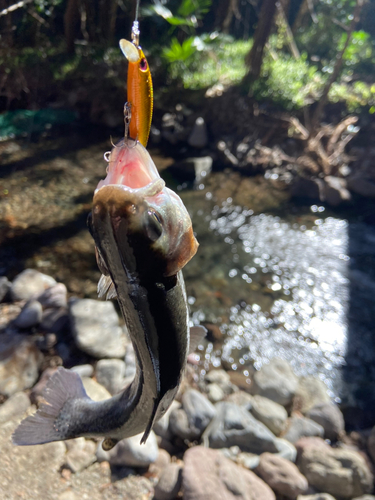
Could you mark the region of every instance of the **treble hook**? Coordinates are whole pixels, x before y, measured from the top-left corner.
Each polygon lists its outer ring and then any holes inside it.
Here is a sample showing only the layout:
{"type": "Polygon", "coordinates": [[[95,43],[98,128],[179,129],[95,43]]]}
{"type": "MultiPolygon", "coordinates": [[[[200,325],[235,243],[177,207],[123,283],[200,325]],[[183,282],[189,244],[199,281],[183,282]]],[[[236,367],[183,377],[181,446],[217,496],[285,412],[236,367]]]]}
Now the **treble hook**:
{"type": "Polygon", "coordinates": [[[124,117],[125,129],[124,138],[125,142],[128,142],[129,127],[131,119],[131,103],[127,102],[124,105],[124,117]]]}

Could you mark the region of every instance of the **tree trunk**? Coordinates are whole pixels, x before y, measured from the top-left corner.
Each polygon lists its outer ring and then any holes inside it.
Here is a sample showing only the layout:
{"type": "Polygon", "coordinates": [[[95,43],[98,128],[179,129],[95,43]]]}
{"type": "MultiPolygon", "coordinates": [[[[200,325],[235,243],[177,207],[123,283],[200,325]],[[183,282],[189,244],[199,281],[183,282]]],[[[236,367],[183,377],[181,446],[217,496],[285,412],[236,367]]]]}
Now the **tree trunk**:
{"type": "Polygon", "coordinates": [[[74,45],[75,33],[76,22],[79,18],[78,0],[69,0],[65,11],[64,18],[64,26],[65,38],[67,47],[67,51],[69,54],[73,54],[75,49],[74,45]]]}
{"type": "Polygon", "coordinates": [[[276,4],[277,0],[264,0],[260,13],[258,23],[255,32],[253,45],[245,60],[246,63],[249,68],[249,71],[244,80],[249,83],[258,79],[260,75],[263,57],[264,48],[270,34],[273,24],[274,16],[276,9],[276,4]]]}

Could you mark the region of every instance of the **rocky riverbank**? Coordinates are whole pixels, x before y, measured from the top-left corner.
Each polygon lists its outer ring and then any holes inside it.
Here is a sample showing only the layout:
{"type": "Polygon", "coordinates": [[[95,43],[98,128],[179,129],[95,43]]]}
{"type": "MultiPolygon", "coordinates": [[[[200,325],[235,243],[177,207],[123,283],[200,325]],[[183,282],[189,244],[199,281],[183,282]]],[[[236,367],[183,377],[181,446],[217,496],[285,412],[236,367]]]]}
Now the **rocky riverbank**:
{"type": "Polygon", "coordinates": [[[0,419],[1,467],[0,497],[11,500],[18,498],[72,500],[87,498],[94,500],[118,498],[168,500],[182,497],[186,500],[247,499],[251,500],[286,499],[313,500],[374,499],[375,428],[346,434],[344,418],[338,406],[329,400],[325,385],[317,378],[298,378],[285,360],[276,358],[249,376],[216,368],[201,374],[199,356],[191,355],[179,395],[169,411],[156,425],[145,446],[139,444],[140,436],[122,440],[111,452],[103,452],[99,441],[84,438],[24,448],[12,446],[11,434],[25,414],[35,412],[48,379],[61,364],[79,373],[90,397],[97,400],[104,399],[121,390],[133,378],[135,366],[133,350],[113,303],[87,299],[67,298],[66,286],[37,271],[27,269],[10,282],[4,277],[0,279],[0,419]]]}

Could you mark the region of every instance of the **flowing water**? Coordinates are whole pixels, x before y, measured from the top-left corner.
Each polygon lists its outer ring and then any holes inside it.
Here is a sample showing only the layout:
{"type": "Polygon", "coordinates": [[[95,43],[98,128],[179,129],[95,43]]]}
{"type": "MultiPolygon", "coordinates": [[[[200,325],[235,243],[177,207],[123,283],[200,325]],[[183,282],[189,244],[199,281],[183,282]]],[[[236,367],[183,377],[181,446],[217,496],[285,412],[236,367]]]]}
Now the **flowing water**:
{"type": "MultiPolygon", "coordinates": [[[[361,406],[364,411],[373,408],[375,399],[374,380],[375,341],[373,331],[375,316],[375,229],[356,217],[344,218],[319,205],[304,206],[292,204],[282,186],[261,177],[247,178],[232,172],[212,173],[196,186],[174,185],[191,213],[200,247],[197,256],[184,268],[192,323],[206,322],[220,327],[223,337],[204,342],[196,357],[202,374],[211,366],[222,366],[236,372],[246,381],[253,371],[277,355],[289,361],[298,375],[316,375],[326,382],[332,397],[348,406],[361,406]]],[[[67,151],[64,145],[49,144],[41,150],[39,146],[24,148],[11,143],[5,149],[5,173],[0,179],[0,203],[2,247],[0,251],[1,274],[13,275],[24,267],[35,267],[66,283],[71,294],[93,297],[99,275],[94,258],[93,244],[85,225],[94,187],[106,169],[101,155],[109,145],[99,143],[83,148],[78,137],[77,144],[70,142],[67,151]]],[[[165,169],[172,161],[154,154],[156,163],[170,181],[165,169]]]]}

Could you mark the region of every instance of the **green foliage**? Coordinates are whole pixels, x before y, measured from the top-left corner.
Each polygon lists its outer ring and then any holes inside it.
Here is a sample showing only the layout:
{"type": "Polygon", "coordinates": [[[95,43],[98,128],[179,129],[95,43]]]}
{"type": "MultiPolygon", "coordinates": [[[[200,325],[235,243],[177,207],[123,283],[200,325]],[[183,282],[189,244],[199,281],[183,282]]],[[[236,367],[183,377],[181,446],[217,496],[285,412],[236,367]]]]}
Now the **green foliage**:
{"type": "Polygon", "coordinates": [[[163,50],[163,55],[169,63],[180,62],[185,62],[189,60],[196,50],[194,46],[194,37],[187,38],[181,45],[175,36],[171,41],[171,45],[163,50]]]}
{"type": "Polygon", "coordinates": [[[196,28],[198,25],[197,21],[203,18],[204,14],[208,12],[212,4],[212,0],[182,0],[182,1],[177,10],[176,14],[173,14],[171,10],[159,1],[142,9],[142,16],[149,16],[156,15],[161,17],[173,27],[183,27],[196,28]]]}

